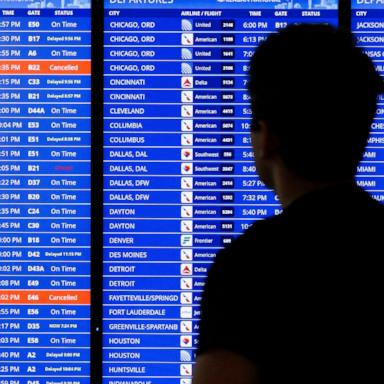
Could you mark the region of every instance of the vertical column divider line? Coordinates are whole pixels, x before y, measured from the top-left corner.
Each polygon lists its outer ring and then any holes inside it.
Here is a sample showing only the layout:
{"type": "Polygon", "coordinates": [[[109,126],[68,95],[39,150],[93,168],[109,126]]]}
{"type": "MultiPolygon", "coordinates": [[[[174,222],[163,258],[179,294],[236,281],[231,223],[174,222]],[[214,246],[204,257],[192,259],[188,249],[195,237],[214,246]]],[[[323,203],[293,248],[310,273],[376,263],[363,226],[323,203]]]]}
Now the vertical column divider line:
{"type": "Polygon", "coordinates": [[[344,30],[351,31],[351,1],[353,0],[339,0],[339,11],[338,9],[339,15],[339,27],[344,30]]]}
{"type": "Polygon", "coordinates": [[[97,384],[102,382],[102,298],[103,254],[103,71],[103,65],[104,59],[103,55],[104,27],[104,0],[92,0],[92,31],[91,42],[92,46],[91,50],[92,54],[91,107],[91,145],[92,149],[91,154],[91,352],[91,384],[97,384]]]}

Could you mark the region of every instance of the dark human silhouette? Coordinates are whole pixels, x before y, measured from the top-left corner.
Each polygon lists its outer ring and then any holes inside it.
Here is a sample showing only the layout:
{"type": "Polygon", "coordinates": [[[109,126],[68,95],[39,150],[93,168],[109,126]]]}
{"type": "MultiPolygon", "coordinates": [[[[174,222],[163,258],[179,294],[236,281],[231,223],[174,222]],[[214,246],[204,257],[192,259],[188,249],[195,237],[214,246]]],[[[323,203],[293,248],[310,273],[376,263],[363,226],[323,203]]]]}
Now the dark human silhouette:
{"type": "MultiPolygon", "coordinates": [[[[257,49],[251,61],[249,85],[253,115],[251,134],[257,171],[264,183],[275,191],[284,211],[277,216],[257,221],[244,233],[218,254],[206,280],[201,308],[200,332],[193,384],[308,384],[377,383],[383,381],[382,347],[383,343],[383,302],[384,206],[355,183],[356,168],[362,159],[376,108],[378,95],[383,91],[383,83],[369,58],[357,47],[351,34],[329,26],[303,24],[289,27],[269,36],[257,49]]],[[[377,192],[378,199],[384,195],[377,192]]]]}

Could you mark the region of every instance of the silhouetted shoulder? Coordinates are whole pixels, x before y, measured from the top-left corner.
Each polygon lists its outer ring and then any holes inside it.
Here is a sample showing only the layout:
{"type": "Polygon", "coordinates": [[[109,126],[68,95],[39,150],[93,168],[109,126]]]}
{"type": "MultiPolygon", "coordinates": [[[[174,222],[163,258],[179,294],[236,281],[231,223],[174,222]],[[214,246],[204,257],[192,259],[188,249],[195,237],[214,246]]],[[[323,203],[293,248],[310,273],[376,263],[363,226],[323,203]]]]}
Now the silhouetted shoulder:
{"type": "Polygon", "coordinates": [[[322,354],[326,354],[342,364],[348,360],[362,360],[362,352],[372,347],[372,342],[363,338],[362,328],[370,330],[372,341],[382,319],[377,304],[380,300],[382,268],[382,231],[384,220],[384,207],[360,188],[348,186],[334,188],[313,192],[297,200],[279,215],[255,222],[247,231],[218,253],[208,275],[202,301],[198,354],[217,348],[223,348],[241,355],[275,373],[274,362],[278,360],[289,369],[290,360],[303,361],[309,369],[315,369],[315,361],[321,361],[322,354]],[[310,356],[302,351],[310,351],[318,360],[307,360],[310,356]],[[355,340],[353,345],[350,335],[353,329],[355,340]],[[328,350],[331,343],[335,349],[328,350]],[[338,360],[341,356],[346,356],[344,360],[338,360]],[[278,349],[272,347],[279,344],[278,349]]]}
{"type": "MultiPolygon", "coordinates": [[[[244,260],[244,258],[249,256],[249,253],[251,253],[257,248],[261,251],[266,250],[271,245],[271,241],[277,238],[284,230],[285,220],[281,215],[277,215],[261,220],[256,220],[243,234],[236,238],[223,250],[218,253],[216,259],[231,257],[236,257],[236,261],[244,260]]],[[[258,252],[258,257],[265,257],[266,255],[261,252],[258,252]]]]}

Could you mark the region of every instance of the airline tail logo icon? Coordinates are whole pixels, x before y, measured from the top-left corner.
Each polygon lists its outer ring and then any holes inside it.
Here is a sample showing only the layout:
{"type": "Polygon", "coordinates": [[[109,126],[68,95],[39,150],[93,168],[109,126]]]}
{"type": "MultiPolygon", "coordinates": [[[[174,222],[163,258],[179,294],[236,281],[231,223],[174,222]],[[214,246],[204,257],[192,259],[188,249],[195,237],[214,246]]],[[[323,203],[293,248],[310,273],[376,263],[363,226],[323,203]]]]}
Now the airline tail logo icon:
{"type": "Polygon", "coordinates": [[[193,135],[191,134],[182,134],[181,137],[181,145],[186,146],[192,146],[193,144],[193,135]]]}
{"type": "Polygon", "coordinates": [[[182,206],[181,209],[181,217],[186,218],[191,218],[193,215],[193,207],[191,206],[182,206]]]}
{"type": "Polygon", "coordinates": [[[193,203],[193,192],[182,192],[181,195],[181,202],[184,203],[193,203]]]}
{"type": "Polygon", "coordinates": [[[181,24],[181,29],[184,31],[192,31],[193,29],[193,25],[191,21],[187,19],[182,19],[181,24]]]}
{"type": "Polygon", "coordinates": [[[181,295],[181,304],[191,305],[192,303],[192,292],[182,292],[181,295]]]}
{"type": "Polygon", "coordinates": [[[192,331],[192,321],[182,321],[180,324],[180,328],[181,332],[186,333],[191,333],[192,331]]]}
{"type": "Polygon", "coordinates": [[[193,91],[182,91],[181,100],[184,103],[192,103],[194,98],[194,96],[193,91]]]}
{"type": "Polygon", "coordinates": [[[192,364],[181,364],[180,369],[180,374],[183,376],[192,376],[192,364]]]}
{"type": "Polygon", "coordinates": [[[192,249],[181,249],[180,253],[180,257],[182,261],[191,261],[193,258],[193,253],[192,249]]]}
{"type": "Polygon", "coordinates": [[[186,247],[191,247],[193,244],[193,237],[190,235],[181,235],[181,237],[180,242],[181,246],[186,247]]]}
{"type": "Polygon", "coordinates": [[[182,105],[181,108],[181,113],[182,117],[193,117],[193,106],[191,105],[182,105]]]}
{"type": "Polygon", "coordinates": [[[183,33],[181,39],[181,44],[184,45],[189,46],[193,45],[194,41],[194,35],[191,33],[183,33]]]}
{"type": "Polygon", "coordinates": [[[180,337],[180,346],[183,347],[192,347],[192,336],[186,335],[180,337]]]}
{"type": "Polygon", "coordinates": [[[181,350],[180,353],[180,361],[185,362],[190,362],[192,361],[192,357],[191,353],[187,350],[181,350]]]}
{"type": "Polygon", "coordinates": [[[181,66],[181,70],[182,74],[192,74],[193,70],[192,66],[188,63],[182,63],[181,66]]]}
{"type": "Polygon", "coordinates": [[[183,60],[192,60],[193,58],[193,54],[191,49],[187,48],[182,48],[182,50],[181,55],[183,60]]]}
{"type": "Polygon", "coordinates": [[[193,269],[193,268],[192,264],[181,264],[181,268],[180,266],[181,271],[181,275],[188,276],[192,275],[193,269]]]}
{"type": "Polygon", "coordinates": [[[182,120],[181,125],[181,130],[185,132],[187,131],[189,132],[193,130],[193,120],[182,120]]]}
{"type": "Polygon", "coordinates": [[[191,319],[193,314],[193,308],[189,306],[184,306],[180,308],[180,317],[184,319],[191,319]]]}
{"type": "Polygon", "coordinates": [[[193,160],[193,150],[191,149],[184,149],[182,150],[181,151],[181,159],[184,160],[193,160]]]}
{"type": "Polygon", "coordinates": [[[183,88],[193,88],[193,77],[189,76],[185,76],[187,77],[182,77],[181,82],[182,89],[183,88]]]}
{"type": "Polygon", "coordinates": [[[182,278],[181,281],[180,285],[181,289],[186,290],[191,290],[193,287],[193,282],[192,278],[182,278]]]}
{"type": "Polygon", "coordinates": [[[193,230],[193,221],[189,220],[182,220],[181,223],[181,232],[192,232],[193,230]]]}
{"type": "Polygon", "coordinates": [[[188,174],[193,174],[193,164],[191,163],[182,163],[181,166],[181,173],[183,174],[190,175],[188,174]]]}
{"type": "Polygon", "coordinates": [[[191,177],[182,177],[181,182],[181,188],[184,189],[192,189],[193,187],[193,178],[191,177]]]}

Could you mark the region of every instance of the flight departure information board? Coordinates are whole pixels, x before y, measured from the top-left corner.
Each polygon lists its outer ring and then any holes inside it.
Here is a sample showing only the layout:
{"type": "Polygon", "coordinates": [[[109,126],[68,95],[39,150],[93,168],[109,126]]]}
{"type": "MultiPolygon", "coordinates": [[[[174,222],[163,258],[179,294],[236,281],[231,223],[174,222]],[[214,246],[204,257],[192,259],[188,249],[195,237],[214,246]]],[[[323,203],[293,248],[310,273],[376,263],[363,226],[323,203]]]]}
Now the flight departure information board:
{"type": "MultiPolygon", "coordinates": [[[[190,384],[197,343],[199,308],[205,277],[217,251],[243,232],[252,222],[280,212],[280,206],[272,191],[266,189],[255,173],[249,135],[251,113],[247,91],[247,73],[254,48],[270,33],[296,22],[338,24],[337,0],[107,0],[104,12],[104,154],[103,359],[103,384],[190,384]]],[[[90,317],[91,105],[91,8],[89,0],[0,0],[0,384],[90,384],[90,317]]],[[[379,72],[384,75],[384,0],[354,0],[352,4],[352,28],[359,44],[373,60],[379,72]]],[[[357,182],[380,201],[384,202],[384,100],[381,96],[367,149],[358,170],[357,182]]],[[[92,131],[97,136],[101,134],[101,115],[97,115],[99,131],[92,131]]],[[[96,369],[100,364],[98,351],[94,351],[96,369]]],[[[96,165],[92,172],[100,178],[101,170],[96,165]]],[[[93,43],[102,50],[103,41],[93,43]]],[[[93,319],[101,317],[95,310],[93,319]]],[[[102,250],[95,249],[95,258],[102,250]]]]}
{"type": "Polygon", "coordinates": [[[149,1],[107,0],[105,4],[104,63],[104,178],[103,383],[115,383],[191,384],[192,365],[197,342],[199,306],[206,273],[217,251],[243,232],[252,222],[280,212],[278,201],[255,175],[249,132],[251,111],[247,91],[247,74],[254,49],[270,33],[291,23],[300,22],[337,24],[337,3],[331,0],[255,1],[177,0],[149,1]]]}
{"type": "Polygon", "coordinates": [[[0,236],[0,383],[5,384],[62,384],[89,383],[90,339],[90,149],[91,23],[90,4],[88,0],[1,1],[0,6],[0,236]]]}
{"type": "MultiPolygon", "coordinates": [[[[377,70],[384,77],[384,0],[352,0],[352,22],[351,27],[357,41],[357,45],[361,47],[371,59],[374,63],[377,70]]],[[[384,94],[379,95],[377,114],[371,127],[371,134],[363,160],[359,167],[359,172],[358,183],[368,191],[380,202],[384,202],[384,98],[384,94]]]]}

